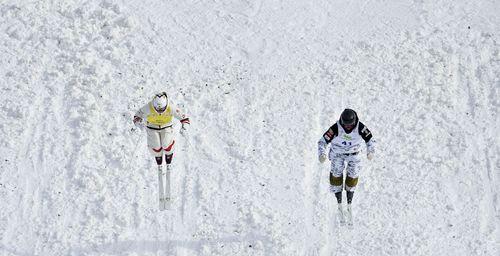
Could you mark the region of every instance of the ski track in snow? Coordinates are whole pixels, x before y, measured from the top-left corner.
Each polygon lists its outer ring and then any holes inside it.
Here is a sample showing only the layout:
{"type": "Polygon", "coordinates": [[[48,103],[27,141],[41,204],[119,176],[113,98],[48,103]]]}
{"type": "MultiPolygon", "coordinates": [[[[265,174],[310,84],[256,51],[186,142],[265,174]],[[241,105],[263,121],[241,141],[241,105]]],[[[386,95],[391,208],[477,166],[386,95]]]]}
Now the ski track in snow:
{"type": "Polygon", "coordinates": [[[72,1],[56,2],[28,2],[8,1],[0,3],[0,80],[1,86],[0,125],[0,197],[5,206],[0,213],[0,255],[381,255],[496,255],[500,254],[499,160],[500,54],[498,35],[500,21],[494,11],[500,7],[495,1],[406,1],[398,3],[376,0],[360,3],[349,1],[215,1],[72,1]],[[354,228],[338,225],[335,198],[328,190],[329,163],[317,163],[317,141],[347,106],[355,109],[378,141],[375,160],[364,160],[353,204],[354,228]],[[188,111],[191,121],[189,141],[177,134],[172,178],[173,210],[158,212],[157,177],[154,160],[147,151],[144,132],[132,130],[132,114],[159,90],[166,90],[174,101],[188,111]]]}

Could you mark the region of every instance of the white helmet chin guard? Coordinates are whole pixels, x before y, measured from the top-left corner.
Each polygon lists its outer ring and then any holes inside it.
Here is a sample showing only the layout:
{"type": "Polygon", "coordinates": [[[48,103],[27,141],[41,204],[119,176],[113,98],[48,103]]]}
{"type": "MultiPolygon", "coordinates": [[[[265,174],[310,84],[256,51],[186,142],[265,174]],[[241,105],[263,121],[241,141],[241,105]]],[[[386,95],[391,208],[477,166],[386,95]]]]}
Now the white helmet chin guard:
{"type": "Polygon", "coordinates": [[[160,93],[155,95],[153,99],[153,106],[157,112],[162,112],[166,110],[168,103],[168,97],[165,91],[160,93]]]}

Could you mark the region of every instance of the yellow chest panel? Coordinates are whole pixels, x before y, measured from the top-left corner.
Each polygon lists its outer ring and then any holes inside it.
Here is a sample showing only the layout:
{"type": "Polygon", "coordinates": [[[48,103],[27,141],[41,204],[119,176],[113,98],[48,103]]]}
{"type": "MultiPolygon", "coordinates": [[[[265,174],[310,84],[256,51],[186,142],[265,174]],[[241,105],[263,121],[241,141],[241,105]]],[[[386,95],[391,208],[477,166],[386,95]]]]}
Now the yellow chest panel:
{"type": "Polygon", "coordinates": [[[157,113],[150,103],[150,112],[147,116],[147,122],[151,124],[162,126],[167,124],[171,122],[173,117],[170,106],[162,113],[157,113]]]}

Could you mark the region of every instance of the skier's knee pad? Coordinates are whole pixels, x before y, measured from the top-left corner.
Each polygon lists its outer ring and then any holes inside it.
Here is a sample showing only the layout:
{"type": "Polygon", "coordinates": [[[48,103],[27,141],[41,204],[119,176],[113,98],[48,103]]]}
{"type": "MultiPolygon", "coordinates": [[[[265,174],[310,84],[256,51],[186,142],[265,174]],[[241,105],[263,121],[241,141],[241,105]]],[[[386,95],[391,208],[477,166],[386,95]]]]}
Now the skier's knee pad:
{"type": "Polygon", "coordinates": [[[343,175],[342,175],[338,177],[333,176],[330,172],[330,185],[335,186],[342,186],[343,182],[343,175]]]}
{"type": "Polygon", "coordinates": [[[353,178],[349,176],[347,176],[346,179],[345,183],[346,185],[346,190],[349,191],[353,189],[357,185],[358,181],[358,177],[354,178],[353,178]]]}
{"type": "Polygon", "coordinates": [[[175,144],[175,140],[173,140],[170,144],[169,146],[165,147],[164,146],[164,151],[168,154],[170,154],[172,152],[174,144],[175,144]]]}
{"type": "Polygon", "coordinates": [[[158,148],[150,148],[150,151],[153,156],[158,157],[162,157],[163,155],[162,148],[160,147],[158,148]]]}
{"type": "Polygon", "coordinates": [[[334,176],[332,175],[334,174],[330,173],[330,191],[333,193],[337,193],[342,191],[343,181],[343,175],[342,175],[339,177],[334,176]]]}

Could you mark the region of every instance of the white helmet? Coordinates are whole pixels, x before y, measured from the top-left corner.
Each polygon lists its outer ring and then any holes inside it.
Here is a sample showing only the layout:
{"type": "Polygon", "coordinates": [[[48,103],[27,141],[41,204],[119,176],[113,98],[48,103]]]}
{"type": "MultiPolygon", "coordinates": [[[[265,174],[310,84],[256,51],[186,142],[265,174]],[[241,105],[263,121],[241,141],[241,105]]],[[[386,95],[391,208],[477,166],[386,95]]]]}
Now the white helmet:
{"type": "Polygon", "coordinates": [[[168,97],[165,91],[155,95],[152,102],[153,104],[153,106],[157,112],[162,112],[166,110],[168,103],[168,97]]]}

